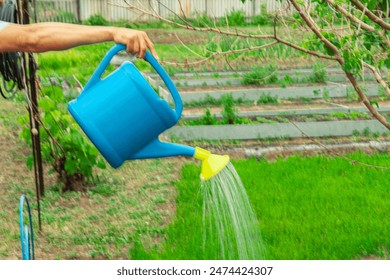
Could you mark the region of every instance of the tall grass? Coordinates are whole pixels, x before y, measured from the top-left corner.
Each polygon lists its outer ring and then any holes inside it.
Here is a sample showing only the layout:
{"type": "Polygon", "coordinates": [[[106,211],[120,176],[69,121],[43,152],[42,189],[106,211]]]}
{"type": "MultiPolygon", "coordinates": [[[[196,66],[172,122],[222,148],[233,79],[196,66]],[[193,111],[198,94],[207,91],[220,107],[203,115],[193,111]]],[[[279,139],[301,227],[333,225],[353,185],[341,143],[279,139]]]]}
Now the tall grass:
{"type": "MultiPolygon", "coordinates": [[[[272,163],[256,159],[242,160],[233,162],[243,182],[259,221],[267,252],[266,259],[343,259],[357,259],[370,255],[388,258],[390,245],[390,191],[388,184],[390,177],[390,172],[352,164],[344,159],[323,156],[305,157],[296,156],[286,159],[280,159],[272,163]]],[[[174,259],[202,259],[215,258],[212,254],[217,248],[202,249],[201,202],[199,192],[199,167],[193,163],[183,167],[182,178],[177,184],[179,193],[177,199],[177,217],[174,223],[170,225],[163,251],[146,251],[139,245],[134,252],[135,258],[174,259]]],[[[388,165],[389,156],[383,153],[370,156],[361,153],[349,155],[354,160],[362,161],[371,164],[388,165]]]]}

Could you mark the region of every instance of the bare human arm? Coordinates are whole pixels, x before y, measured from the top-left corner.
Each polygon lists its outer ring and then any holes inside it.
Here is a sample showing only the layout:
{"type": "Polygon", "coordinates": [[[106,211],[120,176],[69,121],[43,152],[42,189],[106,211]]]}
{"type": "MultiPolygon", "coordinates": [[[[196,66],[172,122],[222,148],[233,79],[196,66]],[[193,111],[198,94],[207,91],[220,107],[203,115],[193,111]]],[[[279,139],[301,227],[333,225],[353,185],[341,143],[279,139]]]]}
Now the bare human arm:
{"type": "Polygon", "coordinates": [[[145,32],[131,29],[114,27],[88,26],[74,24],[58,23],[37,23],[35,24],[22,25],[16,24],[10,24],[0,32],[0,52],[11,51],[33,52],[36,53],[55,50],[64,50],[78,46],[110,41],[123,44],[127,46],[127,52],[133,53],[138,55],[138,57],[143,58],[148,48],[157,59],[158,57],[152,42],[145,32]]]}

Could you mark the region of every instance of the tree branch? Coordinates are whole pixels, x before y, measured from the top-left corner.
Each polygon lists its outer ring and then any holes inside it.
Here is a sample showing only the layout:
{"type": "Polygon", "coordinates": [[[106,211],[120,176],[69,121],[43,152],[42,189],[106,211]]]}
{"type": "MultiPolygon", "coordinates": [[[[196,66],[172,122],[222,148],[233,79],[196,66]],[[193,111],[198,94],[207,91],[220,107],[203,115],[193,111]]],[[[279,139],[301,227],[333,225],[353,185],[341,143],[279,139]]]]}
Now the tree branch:
{"type": "MultiPolygon", "coordinates": [[[[296,0],[289,0],[292,4],[301,17],[306,23],[308,26],[319,39],[336,54],[337,61],[338,61],[342,67],[344,64],[344,60],[339,51],[337,47],[327,40],[321,33],[318,27],[309,15],[304,13],[301,9],[299,5],[296,0]]],[[[382,116],[370,102],[352,74],[346,71],[345,73],[363,103],[368,109],[373,116],[388,129],[390,130],[390,124],[384,116],[382,116]]]]}
{"type": "Polygon", "coordinates": [[[390,24],[384,21],[384,20],[377,16],[368,9],[367,9],[365,5],[363,5],[360,1],[356,0],[350,0],[350,2],[366,15],[367,15],[368,18],[386,30],[390,30],[390,24]]]}
{"type": "Polygon", "coordinates": [[[299,5],[296,0],[288,0],[294,7],[301,17],[312,31],[326,46],[332,50],[336,57],[337,61],[339,61],[341,65],[342,64],[344,63],[344,59],[342,58],[338,49],[338,48],[322,35],[318,27],[310,16],[302,11],[299,5]]]}
{"type": "Polygon", "coordinates": [[[288,46],[295,49],[311,55],[315,56],[319,58],[330,60],[338,61],[338,58],[334,56],[330,56],[326,55],[313,51],[309,50],[292,43],[288,41],[275,36],[275,40],[279,41],[278,42],[288,46]]]}
{"type": "Polygon", "coordinates": [[[162,63],[164,64],[173,65],[187,66],[191,65],[195,65],[203,63],[217,56],[226,56],[231,54],[244,53],[244,52],[258,50],[270,47],[279,43],[275,41],[273,42],[259,46],[251,47],[235,50],[231,50],[223,52],[212,52],[209,57],[207,57],[203,59],[192,62],[180,63],[163,61],[162,63]]]}
{"type": "Polygon", "coordinates": [[[381,75],[379,71],[373,66],[365,62],[363,62],[363,66],[371,70],[374,75],[376,80],[382,87],[389,96],[390,96],[390,90],[388,85],[381,75]]]}
{"type": "Polygon", "coordinates": [[[353,22],[357,24],[363,28],[364,29],[370,32],[375,32],[375,28],[365,23],[359,19],[354,16],[342,7],[336,3],[335,2],[334,0],[325,0],[328,4],[332,5],[335,9],[353,22]]]}
{"type": "Polygon", "coordinates": [[[390,130],[390,124],[384,116],[379,113],[376,109],[370,102],[358,84],[358,83],[355,78],[351,73],[347,72],[345,72],[348,79],[349,79],[355,90],[358,94],[360,98],[363,103],[368,109],[373,116],[388,129],[390,130]]]}
{"type": "MultiPolygon", "coordinates": [[[[274,24],[273,28],[274,32],[274,37],[278,42],[295,49],[314,56],[324,59],[331,60],[337,60],[337,58],[333,56],[323,55],[325,54],[320,53],[310,50],[304,48],[298,45],[292,43],[286,40],[279,38],[278,34],[277,33],[276,25],[277,21],[277,17],[275,16],[274,20],[274,24]]],[[[285,25],[287,24],[285,23],[284,23],[285,25]]]]}
{"type": "Polygon", "coordinates": [[[236,32],[225,31],[218,28],[212,27],[197,27],[192,25],[186,21],[182,19],[185,24],[181,24],[168,19],[161,16],[155,13],[148,11],[129,3],[125,5],[114,3],[110,3],[114,6],[120,7],[136,11],[143,14],[148,15],[154,18],[162,21],[174,26],[189,30],[201,32],[211,32],[220,34],[228,36],[234,36],[243,38],[258,39],[274,39],[273,35],[254,35],[240,32],[236,31],[236,32]]]}

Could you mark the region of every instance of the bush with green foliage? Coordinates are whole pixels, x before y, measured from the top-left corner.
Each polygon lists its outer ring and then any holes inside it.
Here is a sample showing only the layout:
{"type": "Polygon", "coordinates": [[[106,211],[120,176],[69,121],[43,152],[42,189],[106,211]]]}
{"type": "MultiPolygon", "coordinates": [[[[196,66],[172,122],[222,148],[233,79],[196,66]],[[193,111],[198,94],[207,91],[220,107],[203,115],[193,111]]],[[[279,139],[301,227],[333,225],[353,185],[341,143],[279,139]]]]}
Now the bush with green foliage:
{"type": "MultiPolygon", "coordinates": [[[[93,167],[106,168],[105,162],[99,154],[98,150],[84,137],[79,127],[72,117],[68,112],[66,107],[67,101],[64,97],[61,88],[53,86],[44,89],[44,96],[39,99],[40,117],[44,127],[41,126],[39,131],[41,139],[41,147],[43,160],[52,166],[52,172],[56,172],[58,176],[58,180],[62,183],[64,191],[84,189],[87,182],[93,180],[93,167]]],[[[20,116],[19,121],[24,127],[19,135],[31,146],[31,134],[28,115],[20,116]]],[[[28,167],[32,169],[33,160],[31,155],[27,160],[28,167]]]]}
{"type": "Polygon", "coordinates": [[[268,25],[273,24],[274,20],[273,21],[273,16],[268,13],[267,10],[267,6],[264,4],[262,4],[261,7],[261,11],[260,15],[253,16],[251,19],[251,23],[257,25],[268,25]]]}
{"type": "Polygon", "coordinates": [[[109,22],[101,15],[100,14],[96,14],[89,17],[84,23],[86,25],[104,26],[108,26],[109,24],[109,22]]]}
{"type": "MultiPolygon", "coordinates": [[[[245,26],[246,24],[246,19],[245,12],[242,10],[236,10],[234,9],[228,13],[225,17],[226,20],[230,26],[245,26]]],[[[220,20],[223,21],[223,19],[220,20]]]]}

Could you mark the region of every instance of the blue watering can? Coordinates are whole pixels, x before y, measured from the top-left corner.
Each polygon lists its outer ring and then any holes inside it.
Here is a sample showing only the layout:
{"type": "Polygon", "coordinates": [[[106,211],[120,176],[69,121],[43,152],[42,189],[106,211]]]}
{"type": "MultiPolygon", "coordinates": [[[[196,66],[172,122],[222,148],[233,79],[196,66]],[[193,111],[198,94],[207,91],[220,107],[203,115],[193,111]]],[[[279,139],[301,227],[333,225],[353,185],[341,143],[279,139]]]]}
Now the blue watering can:
{"type": "MultiPolygon", "coordinates": [[[[164,131],[175,125],[181,117],[183,106],[181,98],[173,82],[157,60],[147,51],[144,59],[155,69],[165,83],[173,98],[175,105],[173,109],[165,100],[161,99],[145,79],[133,63],[126,61],[118,68],[102,80],[102,76],[114,55],[121,51],[126,49],[125,45],[119,44],[109,50],[79,96],[68,104],[68,109],[85,133],[112,167],[116,168],[122,165],[124,161],[128,160],[176,156],[180,155],[194,157],[203,160],[209,157],[211,153],[203,149],[159,141],[158,137],[164,131]]],[[[223,168],[229,160],[227,156],[223,156],[223,168]]],[[[211,174],[216,173],[212,170],[211,174]]]]}

